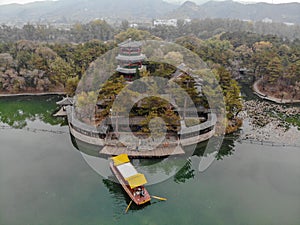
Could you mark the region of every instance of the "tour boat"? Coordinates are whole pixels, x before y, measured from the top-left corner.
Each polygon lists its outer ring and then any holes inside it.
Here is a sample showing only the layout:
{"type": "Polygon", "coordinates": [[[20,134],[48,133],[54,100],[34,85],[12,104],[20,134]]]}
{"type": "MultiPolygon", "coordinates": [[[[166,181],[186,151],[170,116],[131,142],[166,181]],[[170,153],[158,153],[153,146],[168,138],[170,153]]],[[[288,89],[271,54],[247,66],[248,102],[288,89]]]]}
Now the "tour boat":
{"type": "Polygon", "coordinates": [[[144,204],[150,201],[152,199],[151,198],[148,192],[144,186],[147,182],[146,178],[145,178],[144,174],[138,173],[134,166],[131,163],[129,159],[127,154],[121,154],[119,155],[111,158],[112,160],[110,163],[110,167],[112,171],[124,189],[135,204],[140,205],[144,204]]]}

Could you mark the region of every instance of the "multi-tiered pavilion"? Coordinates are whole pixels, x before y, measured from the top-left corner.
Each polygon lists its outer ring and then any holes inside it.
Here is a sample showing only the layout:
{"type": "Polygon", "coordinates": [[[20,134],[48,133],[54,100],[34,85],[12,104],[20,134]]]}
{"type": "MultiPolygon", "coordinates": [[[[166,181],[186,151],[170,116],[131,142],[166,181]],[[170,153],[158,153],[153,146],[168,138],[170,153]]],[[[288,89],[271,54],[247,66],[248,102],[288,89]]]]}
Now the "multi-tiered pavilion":
{"type": "Polygon", "coordinates": [[[138,41],[131,41],[131,39],[129,39],[119,44],[119,53],[116,58],[118,62],[117,72],[118,72],[125,77],[124,78],[128,81],[133,81],[139,71],[143,68],[143,64],[142,64],[145,58],[145,55],[141,53],[142,42],[138,41]]]}

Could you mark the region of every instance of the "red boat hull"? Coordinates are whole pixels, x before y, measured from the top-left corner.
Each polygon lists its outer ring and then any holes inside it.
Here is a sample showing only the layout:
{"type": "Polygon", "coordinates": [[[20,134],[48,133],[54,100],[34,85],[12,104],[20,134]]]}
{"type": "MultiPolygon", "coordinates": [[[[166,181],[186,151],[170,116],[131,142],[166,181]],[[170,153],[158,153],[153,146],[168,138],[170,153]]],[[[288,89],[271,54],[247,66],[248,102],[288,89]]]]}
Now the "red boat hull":
{"type": "Polygon", "coordinates": [[[133,201],[137,205],[141,205],[146,203],[150,201],[151,199],[151,197],[148,192],[144,186],[140,186],[143,191],[143,196],[139,194],[136,194],[136,191],[130,188],[130,187],[127,182],[123,177],[119,171],[118,168],[114,166],[113,162],[110,162],[110,167],[112,171],[128,195],[133,201]]]}

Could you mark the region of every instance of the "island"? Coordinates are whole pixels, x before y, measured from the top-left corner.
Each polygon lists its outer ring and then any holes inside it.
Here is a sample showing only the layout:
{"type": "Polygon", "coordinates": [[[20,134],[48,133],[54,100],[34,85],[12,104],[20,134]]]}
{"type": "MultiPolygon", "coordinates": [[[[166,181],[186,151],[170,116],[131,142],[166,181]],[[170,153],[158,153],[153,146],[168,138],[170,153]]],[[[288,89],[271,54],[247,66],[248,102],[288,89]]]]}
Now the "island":
{"type": "MultiPolygon", "coordinates": [[[[167,65],[147,61],[141,51],[142,46],[142,42],[129,39],[118,45],[119,52],[115,58],[118,64],[112,77],[103,85],[98,95],[93,92],[83,92],[76,95],[77,105],[72,98],[67,97],[56,103],[62,107],[60,111],[59,115],[67,115],[70,132],[75,139],[85,143],[99,147],[99,154],[110,155],[126,154],[131,157],[163,157],[171,155],[185,154],[183,147],[193,145],[207,140],[215,134],[215,127],[217,120],[217,115],[207,107],[207,101],[203,95],[198,92],[195,81],[192,76],[177,68],[167,65]],[[189,102],[186,97],[176,97],[175,92],[172,94],[165,92],[164,87],[160,87],[159,81],[154,85],[162,98],[150,96],[141,97],[133,106],[130,110],[130,117],[126,118],[122,113],[131,100],[128,96],[135,96],[142,95],[148,87],[131,87],[135,85],[134,80],[145,77],[151,76],[153,74],[158,74],[172,80],[180,86],[186,91],[190,93],[193,101],[189,102]],[[127,88],[127,91],[122,100],[122,109],[116,114],[112,115],[112,107],[115,99],[121,95],[120,92],[127,88]],[[89,96],[97,95],[97,101],[94,107],[88,101],[89,96]],[[166,135],[159,141],[159,145],[156,144],[162,133],[162,125],[166,125],[166,135]],[[149,128],[149,123],[154,121],[154,125],[153,129],[149,128]],[[159,121],[154,120],[158,117],[162,118],[164,124],[159,121]],[[133,139],[127,133],[133,134],[138,139],[133,139]],[[129,121],[130,131],[126,125],[129,121]],[[121,133],[123,140],[119,140],[121,133]],[[181,104],[181,108],[179,101],[184,101],[181,104]],[[194,103],[196,107],[192,107],[194,103]]],[[[146,85],[139,81],[138,85],[146,85]]]]}

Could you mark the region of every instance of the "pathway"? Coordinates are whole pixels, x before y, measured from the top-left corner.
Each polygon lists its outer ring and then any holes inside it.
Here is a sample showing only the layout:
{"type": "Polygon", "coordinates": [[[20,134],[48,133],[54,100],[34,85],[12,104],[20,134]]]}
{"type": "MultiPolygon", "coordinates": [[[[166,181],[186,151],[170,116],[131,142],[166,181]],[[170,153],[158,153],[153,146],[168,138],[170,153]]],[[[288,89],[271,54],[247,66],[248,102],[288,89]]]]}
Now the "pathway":
{"type": "Polygon", "coordinates": [[[261,82],[261,79],[257,80],[253,85],[253,90],[256,95],[263,99],[271,101],[279,104],[296,103],[300,103],[300,100],[283,99],[278,98],[270,96],[267,95],[259,90],[258,87],[259,82],[261,82]]]}
{"type": "Polygon", "coordinates": [[[101,149],[99,153],[105,155],[110,155],[108,156],[123,154],[128,154],[129,157],[139,157],[146,158],[161,157],[165,157],[173,155],[181,155],[185,154],[185,153],[181,146],[177,145],[178,146],[163,147],[159,147],[152,150],[144,151],[135,150],[125,147],[109,146],[105,146],[101,149]]]}

